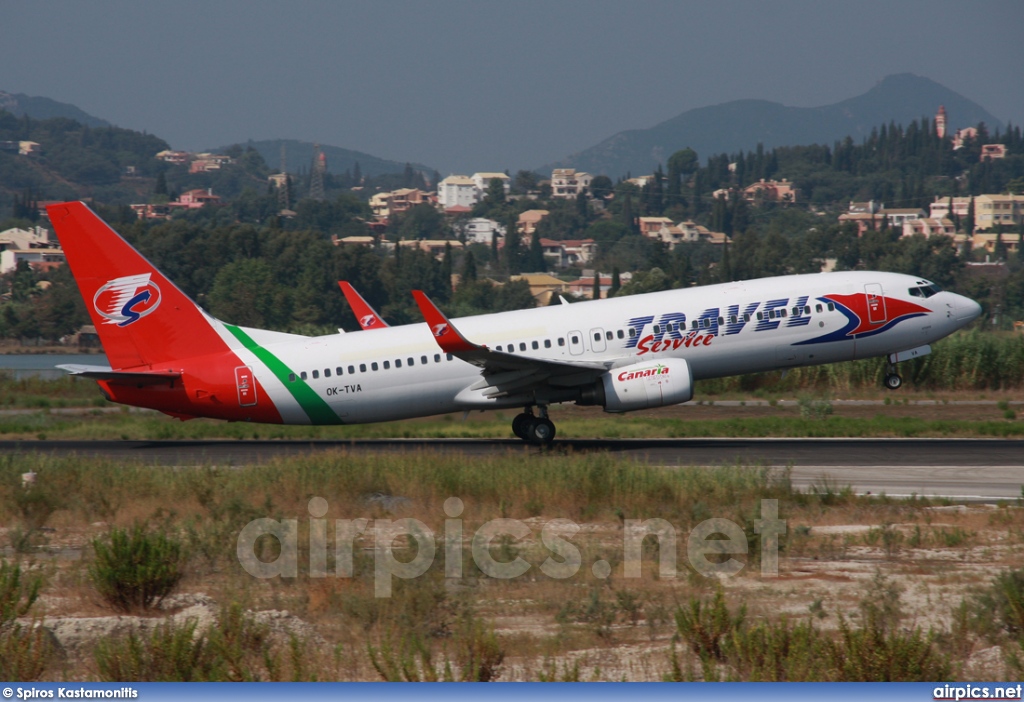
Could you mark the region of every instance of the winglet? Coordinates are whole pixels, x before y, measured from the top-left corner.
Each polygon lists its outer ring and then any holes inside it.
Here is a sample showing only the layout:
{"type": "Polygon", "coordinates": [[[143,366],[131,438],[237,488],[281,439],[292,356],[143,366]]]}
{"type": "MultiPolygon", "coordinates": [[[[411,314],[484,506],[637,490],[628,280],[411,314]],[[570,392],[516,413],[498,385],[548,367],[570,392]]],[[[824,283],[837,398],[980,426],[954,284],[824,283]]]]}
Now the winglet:
{"type": "Polygon", "coordinates": [[[355,289],[351,284],[346,281],[338,281],[341,289],[353,311],[362,329],[366,330],[382,328],[389,326],[355,289]]]}
{"type": "Polygon", "coordinates": [[[462,353],[472,351],[483,350],[484,348],[467,340],[450,322],[447,318],[428,297],[425,293],[419,290],[413,290],[412,293],[421,312],[440,348],[447,353],[462,353]]]}

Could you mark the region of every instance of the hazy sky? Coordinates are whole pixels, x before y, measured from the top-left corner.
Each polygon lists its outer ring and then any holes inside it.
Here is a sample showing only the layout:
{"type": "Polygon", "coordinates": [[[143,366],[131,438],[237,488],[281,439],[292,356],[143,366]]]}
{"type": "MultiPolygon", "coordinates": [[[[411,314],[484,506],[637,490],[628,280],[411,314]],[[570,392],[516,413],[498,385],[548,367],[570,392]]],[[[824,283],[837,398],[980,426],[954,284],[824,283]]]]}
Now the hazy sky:
{"type": "Polygon", "coordinates": [[[590,146],[620,130],[648,127],[689,109],[741,98],[763,98],[794,106],[825,105],[863,93],[889,73],[912,72],[932,79],[980,104],[1004,122],[1024,123],[1024,3],[1020,0],[869,0],[717,0],[713,2],[670,2],[606,0],[390,1],[93,0],[89,1],[5,0],[0,5],[0,90],[59,99],[121,126],[154,133],[180,149],[203,149],[251,139],[293,138],[349,148],[400,161],[417,161],[446,173],[532,168],[590,146]]]}

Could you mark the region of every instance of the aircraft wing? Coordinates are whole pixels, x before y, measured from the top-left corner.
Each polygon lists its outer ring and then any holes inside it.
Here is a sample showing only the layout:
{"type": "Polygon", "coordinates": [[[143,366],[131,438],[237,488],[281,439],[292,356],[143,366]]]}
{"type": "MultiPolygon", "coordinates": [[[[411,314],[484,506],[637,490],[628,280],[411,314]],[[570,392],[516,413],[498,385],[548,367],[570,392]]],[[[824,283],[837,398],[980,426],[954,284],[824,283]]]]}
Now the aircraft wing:
{"type": "Polygon", "coordinates": [[[413,295],[441,351],[481,368],[483,379],[467,388],[489,398],[500,397],[531,390],[544,385],[567,387],[589,384],[612,367],[612,362],[569,361],[538,358],[510,353],[493,351],[487,347],[468,340],[447,318],[422,291],[414,290],[413,295]]]}
{"type": "Polygon", "coordinates": [[[382,328],[389,326],[355,289],[351,284],[346,281],[339,281],[339,285],[354,313],[362,329],[367,330],[382,328]]]}

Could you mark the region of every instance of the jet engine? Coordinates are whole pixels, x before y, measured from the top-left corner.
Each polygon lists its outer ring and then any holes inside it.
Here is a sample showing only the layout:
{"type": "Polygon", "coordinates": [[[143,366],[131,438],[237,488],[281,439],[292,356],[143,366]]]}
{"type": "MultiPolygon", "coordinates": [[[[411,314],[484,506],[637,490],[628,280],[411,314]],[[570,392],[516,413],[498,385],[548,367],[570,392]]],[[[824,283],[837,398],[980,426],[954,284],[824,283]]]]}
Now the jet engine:
{"type": "Polygon", "coordinates": [[[693,375],[688,363],[682,359],[665,359],[660,361],[644,362],[617,368],[602,375],[595,384],[591,393],[585,393],[581,404],[598,404],[604,406],[605,411],[617,413],[683,403],[693,398],[693,375]]]}

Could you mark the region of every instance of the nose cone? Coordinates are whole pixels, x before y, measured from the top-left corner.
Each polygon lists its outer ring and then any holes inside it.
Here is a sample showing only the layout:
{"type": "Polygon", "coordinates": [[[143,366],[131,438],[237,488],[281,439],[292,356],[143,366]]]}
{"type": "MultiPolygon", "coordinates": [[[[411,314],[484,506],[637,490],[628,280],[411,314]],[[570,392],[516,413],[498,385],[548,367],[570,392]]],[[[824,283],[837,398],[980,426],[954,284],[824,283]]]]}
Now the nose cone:
{"type": "Polygon", "coordinates": [[[958,321],[963,324],[967,324],[980,316],[982,309],[979,303],[967,297],[956,295],[955,297],[958,321]]]}

